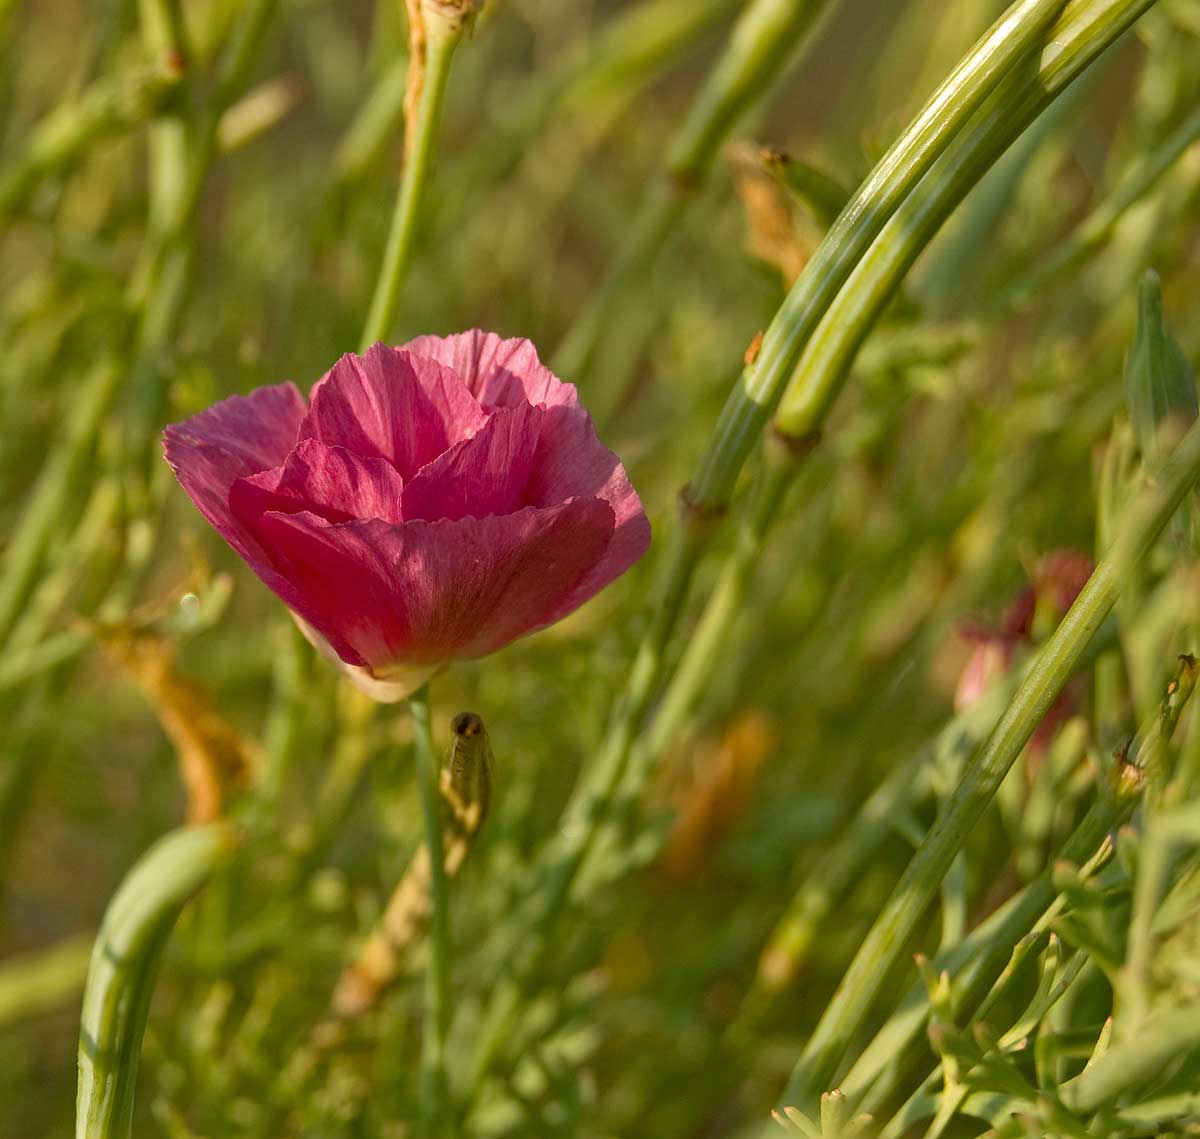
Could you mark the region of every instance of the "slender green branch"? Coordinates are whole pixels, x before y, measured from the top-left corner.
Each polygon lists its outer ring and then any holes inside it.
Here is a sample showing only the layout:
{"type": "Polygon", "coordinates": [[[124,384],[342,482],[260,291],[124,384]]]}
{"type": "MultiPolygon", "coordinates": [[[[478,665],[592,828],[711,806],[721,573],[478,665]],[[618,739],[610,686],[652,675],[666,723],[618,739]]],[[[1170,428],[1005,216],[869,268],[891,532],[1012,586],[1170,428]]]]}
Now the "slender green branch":
{"type": "MultiPolygon", "coordinates": [[[[64,443],[48,456],[5,550],[0,586],[0,644],[7,639],[36,581],[48,543],[81,476],[120,384],[132,393],[136,404],[134,435],[140,442],[149,439],[160,423],[159,411],[164,395],[159,379],[165,347],[172,339],[186,300],[196,206],[214,155],[217,118],[222,108],[218,103],[210,110],[209,119],[188,129],[180,122],[156,123],[151,131],[159,141],[152,147],[150,228],[126,298],[135,330],[129,364],[110,354],[101,355],[75,395],[64,443]]],[[[175,7],[146,1],[143,6],[144,38],[147,50],[156,58],[183,59],[175,7]]],[[[260,10],[270,11],[271,0],[256,0],[245,15],[261,33],[260,10]]],[[[244,80],[246,62],[230,74],[244,80]]]]}
{"type": "MultiPolygon", "coordinates": [[[[455,18],[427,17],[423,82],[412,126],[412,135],[407,141],[407,155],[381,267],[363,331],[362,345],[364,349],[377,341],[386,339],[394,321],[403,284],[408,268],[439,130],[452,59],[465,30],[465,22],[455,18]]],[[[410,58],[410,68],[421,64],[410,58]]]]}
{"type": "MultiPolygon", "coordinates": [[[[1129,818],[1142,800],[1147,783],[1145,771],[1159,761],[1173,734],[1180,715],[1195,687],[1195,664],[1185,658],[1153,721],[1144,727],[1136,751],[1103,782],[1085,816],[1041,874],[968,936],[970,952],[965,956],[939,954],[932,963],[935,973],[945,969],[953,975],[952,998],[956,1016],[979,1020],[997,995],[997,987],[1013,969],[1013,959],[999,972],[1000,956],[1007,947],[1015,944],[1017,958],[1032,933],[1044,932],[1065,906],[1065,897],[1055,889],[1053,867],[1059,863],[1094,867],[1112,849],[1107,837],[1129,818]],[[999,975],[983,1005],[979,1003],[983,991],[999,975]]],[[[890,1096],[877,1077],[887,1065],[893,1070],[892,1087],[912,1064],[895,1065],[896,1056],[914,1056],[913,1046],[929,1014],[929,998],[923,982],[917,981],[844,1079],[841,1087],[852,1100],[869,1111],[890,1096]]],[[[884,1130],[883,1135],[903,1134],[928,1103],[927,1094],[938,1081],[938,1070],[934,1068],[884,1130]]],[[[1093,642],[1093,659],[1104,633],[1100,633],[1093,642]]]]}
{"type": "Polygon", "coordinates": [[[1200,425],[1191,428],[1171,457],[1158,484],[1146,488],[1127,512],[1112,548],[1098,566],[1038,658],[993,733],[963,775],[947,807],[931,829],[860,948],[809,1041],[784,1094],[783,1101],[803,1108],[814,1103],[833,1078],[848,1046],[865,1021],[890,969],[898,960],[949,867],[1018,755],[1078,664],[1086,648],[1115,603],[1130,574],[1200,476],[1200,425]]]}
{"type": "Polygon", "coordinates": [[[435,1135],[445,1121],[446,1076],[445,1055],[450,1022],[450,993],[451,947],[448,904],[448,890],[443,849],[443,826],[439,785],[439,760],[432,736],[427,686],[423,686],[409,701],[414,733],[416,770],[426,844],[429,851],[431,914],[430,935],[430,956],[427,976],[423,1065],[426,1084],[428,1116],[435,1135]]]}
{"type": "Polygon", "coordinates": [[[237,843],[236,831],[227,823],[215,823],[200,827],[181,828],[160,840],[134,866],[110,902],[92,952],[81,1017],[76,1132],[77,1139],[127,1139],[131,1134],[133,1101],[140,1050],[161,951],[184,904],[231,855],[237,843]]]}

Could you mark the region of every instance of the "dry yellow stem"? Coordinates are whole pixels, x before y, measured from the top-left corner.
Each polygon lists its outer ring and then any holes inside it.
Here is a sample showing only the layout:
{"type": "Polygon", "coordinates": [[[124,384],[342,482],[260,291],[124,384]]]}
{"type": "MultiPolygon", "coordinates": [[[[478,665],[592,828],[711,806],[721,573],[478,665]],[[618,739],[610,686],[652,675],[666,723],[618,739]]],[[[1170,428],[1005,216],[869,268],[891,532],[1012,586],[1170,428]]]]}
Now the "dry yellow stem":
{"type": "Polygon", "coordinates": [[[164,637],[123,626],[100,626],[94,633],[108,654],[136,682],[178,754],[181,776],[187,795],[187,820],[191,823],[207,822],[219,817],[227,790],[245,781],[258,766],[260,758],[257,745],[217,712],[209,694],[201,684],[180,674],[174,664],[175,646],[164,637]]]}

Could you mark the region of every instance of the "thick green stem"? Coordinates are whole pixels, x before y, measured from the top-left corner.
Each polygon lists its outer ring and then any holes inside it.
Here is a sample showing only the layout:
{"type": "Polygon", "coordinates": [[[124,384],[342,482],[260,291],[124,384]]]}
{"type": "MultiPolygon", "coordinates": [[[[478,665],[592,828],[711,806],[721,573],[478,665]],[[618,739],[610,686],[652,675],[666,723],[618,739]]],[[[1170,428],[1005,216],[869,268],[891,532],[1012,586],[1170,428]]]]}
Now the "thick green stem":
{"type": "Polygon", "coordinates": [[[742,610],[753,571],[787,489],[847,377],[857,351],[912,264],[967,193],[1032,120],[1144,10],[1149,0],[1134,3],[1105,3],[1071,7],[1051,33],[1059,50],[1029,75],[1015,75],[1000,88],[959,137],[954,139],[915,192],[903,201],[851,275],[815,331],[788,386],[777,416],[775,438],[768,438],[768,457],[753,493],[751,510],[650,730],[631,764],[630,783],[668,747],[706,683],[735,617],[742,610]]]}
{"type": "Polygon", "coordinates": [[[394,321],[404,280],[408,269],[438,134],[453,55],[463,35],[464,25],[456,20],[429,20],[424,77],[405,163],[383,259],[362,336],[362,349],[387,338],[394,321]]]}
{"type": "Polygon", "coordinates": [[[1064,7],[1063,0],[1022,0],[1012,6],[964,57],[872,171],[827,234],[765,332],[760,352],[742,375],[726,403],[692,486],[693,499],[702,507],[716,509],[726,504],[745,460],[757,442],[808,339],[858,261],[901,202],[1005,76],[1040,43],[1050,24],[1064,7]]]}
{"type": "Polygon", "coordinates": [[[227,823],[179,829],[160,840],[134,866],[109,904],[92,953],[81,1015],[76,1130],[77,1139],[127,1139],[131,1135],[134,1091],[140,1050],[161,951],[184,904],[230,856],[237,843],[237,832],[227,823]]]}
{"type": "Polygon", "coordinates": [[[445,1118],[446,1079],[445,1056],[450,1020],[450,986],[451,952],[447,883],[442,837],[443,827],[439,786],[439,760],[432,736],[427,685],[423,686],[409,700],[414,734],[416,775],[420,798],[425,840],[429,852],[431,905],[430,952],[427,976],[423,1062],[428,1116],[433,1134],[438,1134],[445,1118]]]}
{"type": "Polygon", "coordinates": [[[860,948],[809,1041],[781,1100],[804,1110],[814,1104],[833,1079],[850,1042],[863,1025],[891,968],[895,965],[950,866],[1016,758],[1076,667],[1097,630],[1113,607],[1125,581],[1200,476],[1200,424],[1189,431],[1165,466],[1160,483],[1144,489],[1125,517],[1112,548],[1098,566],[1025,678],[1013,701],[974,761],[969,764],[946,808],[928,834],[860,948]]]}
{"type": "Polygon", "coordinates": [[[1040,67],[1013,76],[989,101],[923,180],[918,189],[903,202],[855,268],[809,340],[779,406],[775,425],[786,436],[803,437],[821,423],[844,383],[860,346],[911,266],[961,200],[1035,118],[1154,2],[1150,0],[1084,0],[1069,7],[1051,34],[1056,51],[1043,53],[1040,67]]]}

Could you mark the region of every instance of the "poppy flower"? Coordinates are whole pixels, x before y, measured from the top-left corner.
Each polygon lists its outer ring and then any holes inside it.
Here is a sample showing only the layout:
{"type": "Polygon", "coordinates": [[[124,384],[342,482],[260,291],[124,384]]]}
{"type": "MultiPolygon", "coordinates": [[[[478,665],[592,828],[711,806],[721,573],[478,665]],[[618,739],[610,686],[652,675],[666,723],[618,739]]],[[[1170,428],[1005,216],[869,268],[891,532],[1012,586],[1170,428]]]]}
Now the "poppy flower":
{"type": "Polygon", "coordinates": [[[444,338],[424,336],[397,348],[376,344],[362,355],[346,354],[312,388],[308,402],[290,381],[226,399],[164,431],[165,457],[196,507],[267,586],[286,603],[309,638],[378,700],[400,700],[450,660],[481,657],[570,613],[635,563],[650,545],[650,524],[618,458],[601,443],[573,385],[563,383],[541,364],[532,343],[476,330],[444,338]]]}

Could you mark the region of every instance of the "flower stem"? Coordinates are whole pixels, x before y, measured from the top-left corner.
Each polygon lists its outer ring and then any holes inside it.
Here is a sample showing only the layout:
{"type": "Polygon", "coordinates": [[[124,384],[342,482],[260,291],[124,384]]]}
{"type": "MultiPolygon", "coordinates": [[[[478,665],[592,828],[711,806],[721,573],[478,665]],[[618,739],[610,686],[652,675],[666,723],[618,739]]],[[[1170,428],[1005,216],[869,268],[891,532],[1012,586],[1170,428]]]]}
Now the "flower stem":
{"type": "Polygon", "coordinates": [[[445,1118],[446,1083],[445,1056],[450,1017],[450,985],[451,951],[447,883],[443,850],[441,804],[439,790],[439,762],[432,735],[427,684],[410,697],[409,703],[414,733],[416,771],[426,844],[429,854],[431,903],[430,954],[426,985],[425,1032],[422,1061],[428,1119],[432,1134],[438,1134],[445,1118]]]}
{"type": "Polygon", "coordinates": [[[186,827],[169,834],[153,846],[131,870],[109,905],[92,952],[81,1016],[76,1131],[76,1139],[127,1139],[131,1134],[133,1101],[140,1050],[161,951],[183,905],[230,855],[237,843],[237,833],[228,823],[215,823],[200,827],[186,827]]]}
{"type": "MultiPolygon", "coordinates": [[[[404,280],[407,273],[433,154],[438,135],[452,58],[465,30],[465,23],[455,19],[432,18],[427,21],[425,48],[425,71],[412,126],[412,135],[407,141],[407,154],[382,264],[362,336],[362,348],[387,338],[395,317],[404,280]]],[[[410,59],[410,68],[418,64],[410,59]]]]}
{"type": "Polygon", "coordinates": [[[1031,668],[1011,704],[973,762],[968,765],[945,810],[932,827],[861,946],[808,1043],[781,1101],[808,1110],[833,1080],[846,1049],[863,1024],[891,968],[895,965],[951,864],[1012,765],[1082,657],[1093,636],[1111,610],[1132,571],[1200,476],[1200,427],[1190,429],[1169,460],[1157,485],[1145,488],[1125,517],[1114,543],[1031,668]]]}
{"type": "Polygon", "coordinates": [[[849,374],[855,355],[912,264],[965,196],[1034,119],[1153,3],[1149,0],[1086,0],[1070,7],[1053,29],[1054,54],[1046,53],[1040,67],[1017,73],[992,96],[921,182],[920,188],[901,203],[854,269],[808,341],[781,400],[774,424],[786,437],[801,438],[812,432],[823,420],[849,374]]]}
{"type": "Polygon", "coordinates": [[[1020,60],[1033,50],[1064,5],[1064,0],[1019,0],[992,26],[959,63],[868,176],[825,237],[765,332],[760,350],[728,398],[692,486],[692,497],[701,508],[720,509],[728,500],[740,470],[758,440],[807,341],[857,263],[893,213],[978,108],[1020,60]]]}

